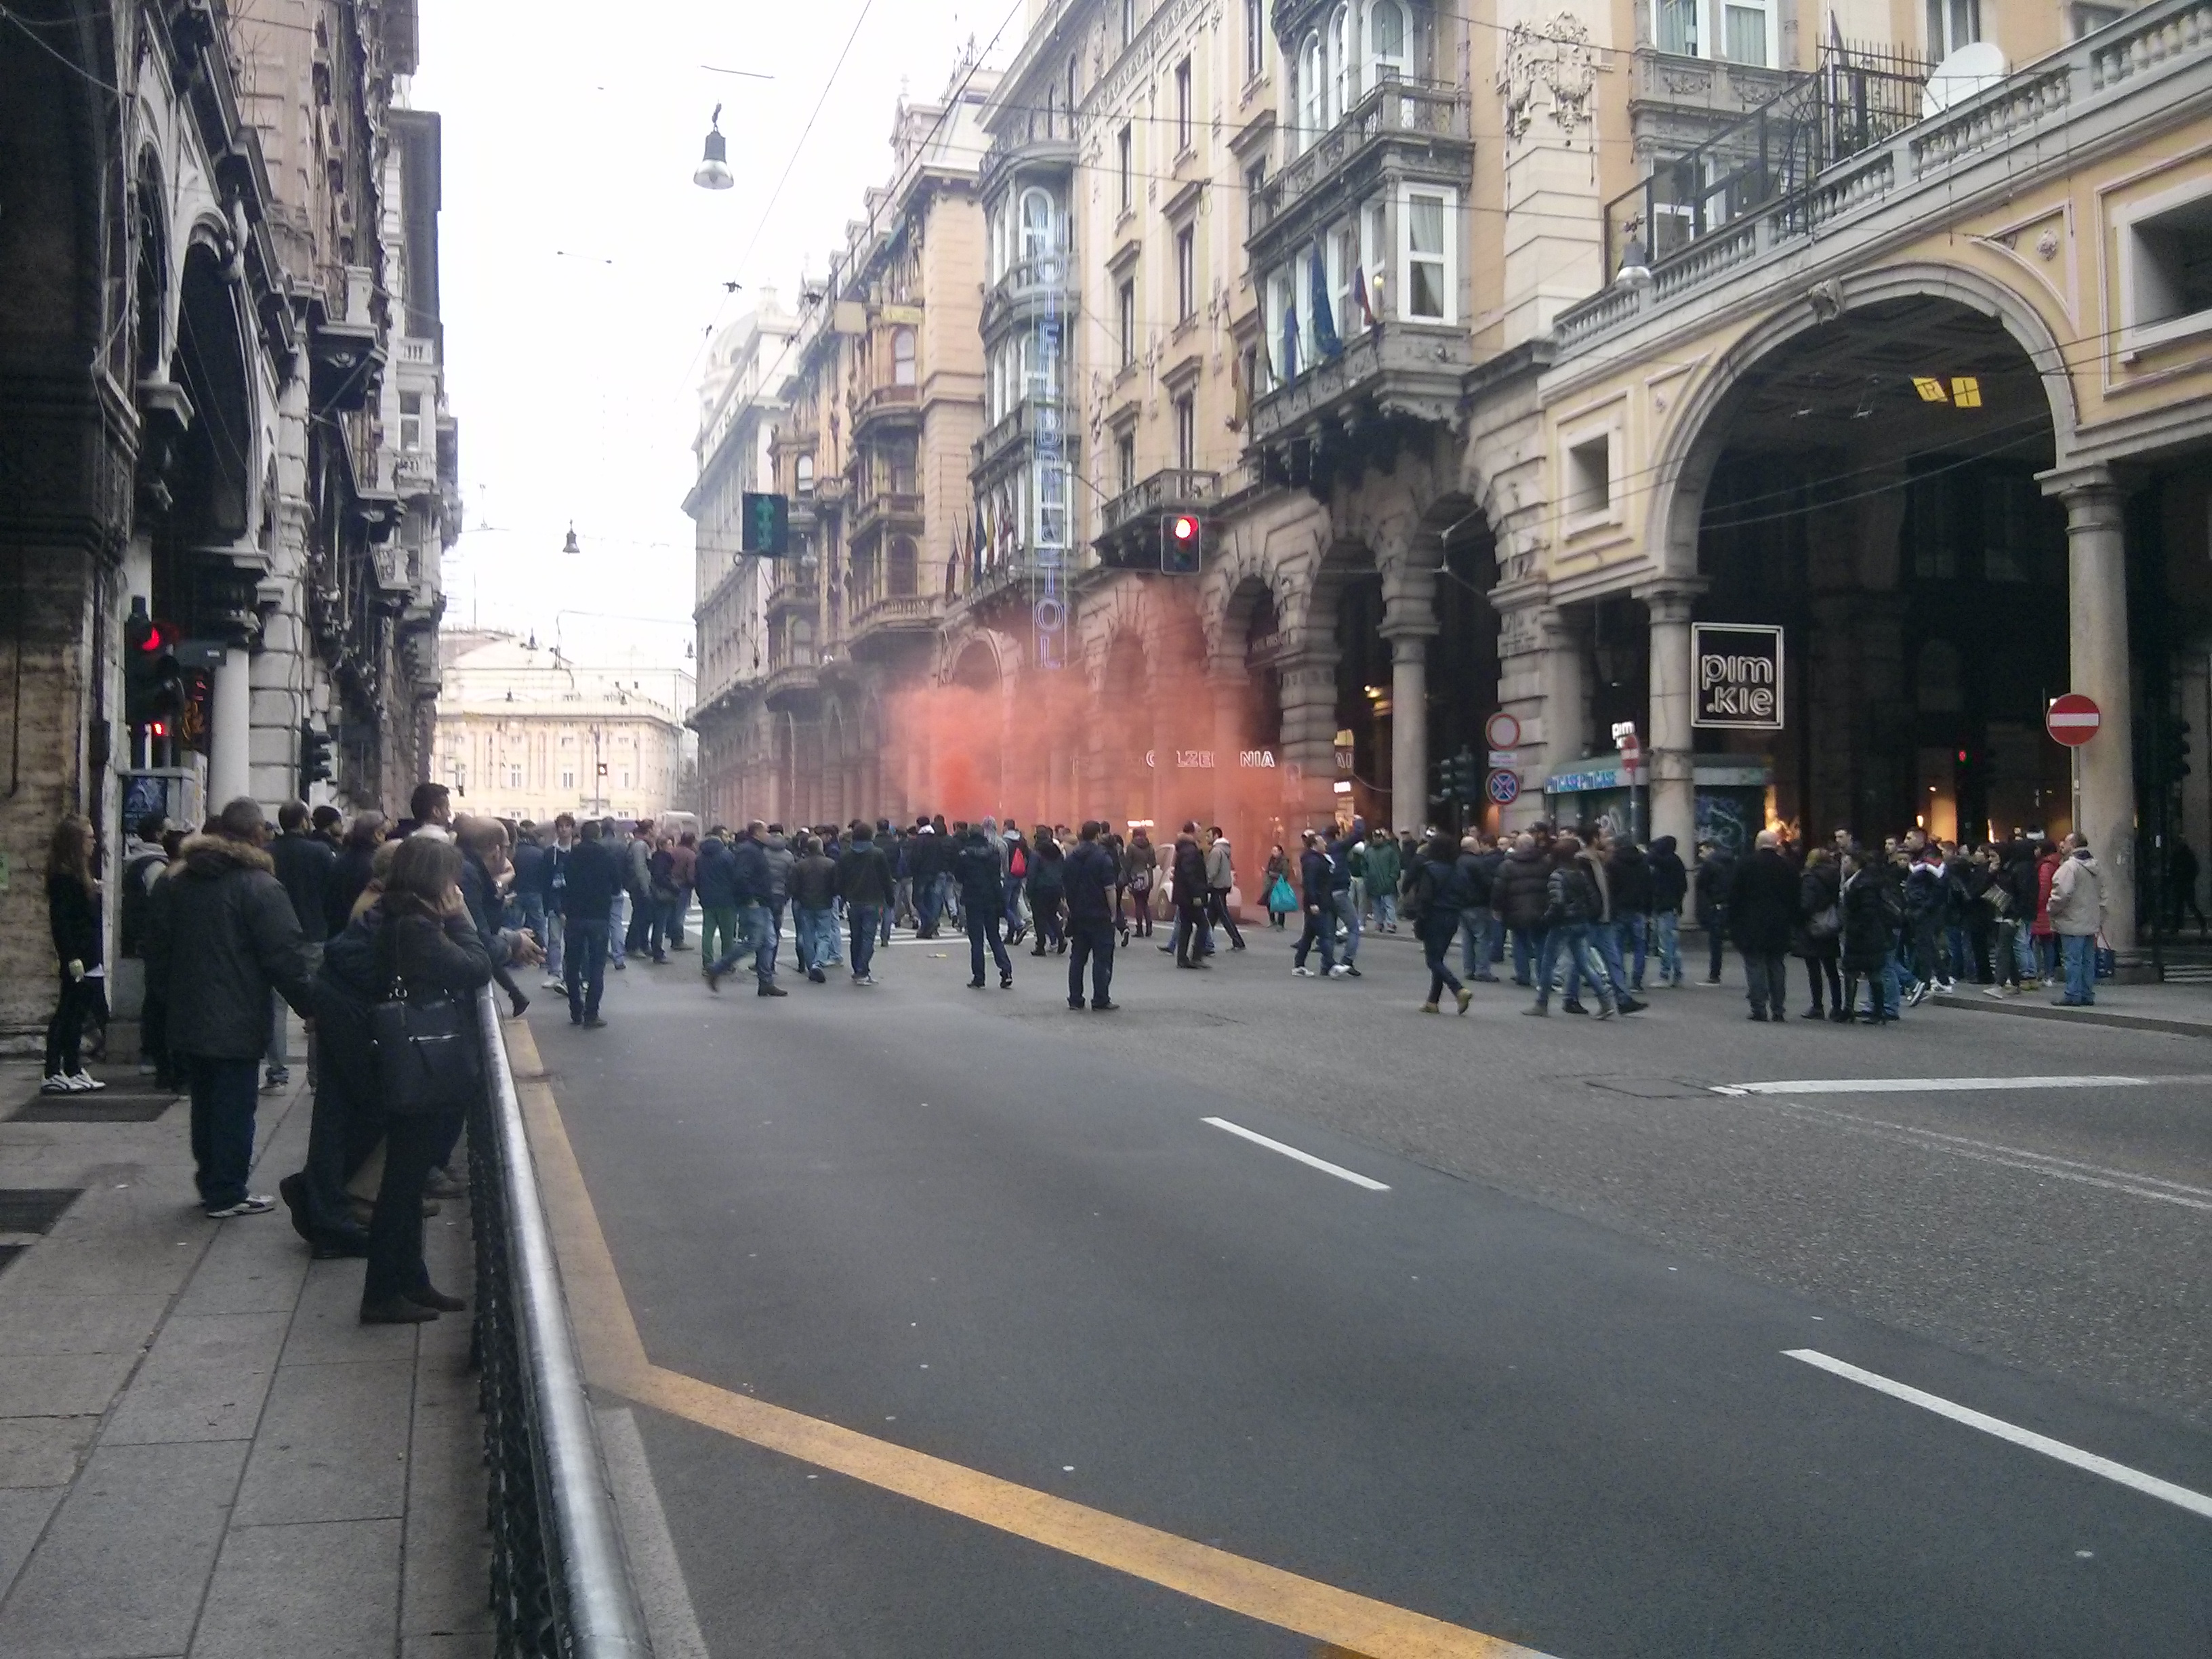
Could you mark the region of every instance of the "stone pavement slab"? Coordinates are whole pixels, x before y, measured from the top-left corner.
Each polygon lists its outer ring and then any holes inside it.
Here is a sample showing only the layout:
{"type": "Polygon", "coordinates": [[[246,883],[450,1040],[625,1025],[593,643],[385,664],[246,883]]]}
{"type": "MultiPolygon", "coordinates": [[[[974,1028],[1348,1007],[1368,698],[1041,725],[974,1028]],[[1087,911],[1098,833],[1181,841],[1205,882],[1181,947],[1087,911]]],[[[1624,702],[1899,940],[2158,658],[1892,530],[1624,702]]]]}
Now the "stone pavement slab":
{"type": "MultiPolygon", "coordinates": [[[[470,1659],[492,1652],[485,1481],[466,1314],[414,1328],[360,1326],[362,1262],[313,1262],[282,1214],[210,1223],[193,1203],[186,1108],[181,1102],[149,1122],[0,1122],[0,1188],[67,1188],[79,1196],[0,1272],[0,1655],[8,1659],[276,1659],[300,1653],[343,1659],[470,1659]]],[[[303,1157],[310,1106],[304,1089],[260,1101],[255,1189],[268,1190],[303,1157]]],[[[448,1201],[425,1230],[434,1274],[442,1287],[469,1295],[475,1271],[465,1202],[448,1201]]],[[[0,1061],[0,1101],[36,1088],[32,1068],[0,1061]]]]}

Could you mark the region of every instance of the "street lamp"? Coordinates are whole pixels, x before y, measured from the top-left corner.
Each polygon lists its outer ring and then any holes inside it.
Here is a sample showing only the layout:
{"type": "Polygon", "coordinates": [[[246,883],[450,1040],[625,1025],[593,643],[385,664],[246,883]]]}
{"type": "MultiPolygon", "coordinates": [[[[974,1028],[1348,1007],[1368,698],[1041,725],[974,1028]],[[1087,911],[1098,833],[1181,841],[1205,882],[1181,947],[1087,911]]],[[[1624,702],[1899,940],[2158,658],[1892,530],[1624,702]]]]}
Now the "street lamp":
{"type": "Polygon", "coordinates": [[[581,551],[578,538],[571,520],[567,532],[562,551],[567,556],[580,556],[581,551]]]}
{"type": "Polygon", "coordinates": [[[724,191],[733,187],[734,179],[726,161],[726,141],[719,130],[719,117],[722,105],[716,104],[710,122],[710,131],[705,140],[702,162],[693,175],[693,183],[701,188],[714,191],[724,191]]]}
{"type": "Polygon", "coordinates": [[[1650,288],[1654,280],[1646,248],[1640,237],[1632,237],[1626,244],[1614,281],[1617,286],[1630,291],[1639,291],[1650,288]]]}

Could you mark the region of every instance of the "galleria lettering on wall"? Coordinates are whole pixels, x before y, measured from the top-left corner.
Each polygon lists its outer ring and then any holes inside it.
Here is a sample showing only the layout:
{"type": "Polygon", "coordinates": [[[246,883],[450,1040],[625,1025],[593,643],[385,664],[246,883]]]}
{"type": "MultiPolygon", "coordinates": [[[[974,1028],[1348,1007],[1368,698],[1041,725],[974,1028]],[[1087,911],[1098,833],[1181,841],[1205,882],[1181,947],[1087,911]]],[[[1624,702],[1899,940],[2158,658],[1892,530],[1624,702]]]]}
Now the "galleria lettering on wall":
{"type": "Polygon", "coordinates": [[[1692,725],[1707,728],[1781,730],[1784,725],[1784,629],[1778,625],[1697,623],[1692,626],[1692,654],[1695,669],[1695,700],[1692,725]]]}

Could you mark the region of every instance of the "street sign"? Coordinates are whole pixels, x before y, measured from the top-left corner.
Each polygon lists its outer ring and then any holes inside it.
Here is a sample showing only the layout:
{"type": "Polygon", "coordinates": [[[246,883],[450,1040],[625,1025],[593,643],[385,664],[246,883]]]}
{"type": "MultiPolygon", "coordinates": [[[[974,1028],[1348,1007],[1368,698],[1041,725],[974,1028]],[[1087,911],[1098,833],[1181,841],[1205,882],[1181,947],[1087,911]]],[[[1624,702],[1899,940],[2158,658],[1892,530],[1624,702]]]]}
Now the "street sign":
{"type": "Polygon", "coordinates": [[[2096,735],[2101,723],[2101,714],[2098,705],[2085,695],[2069,693],[2052,700],[2046,714],[2046,728],[2051,738],[2069,748],[2082,746],[2096,735]]]}
{"type": "Polygon", "coordinates": [[[1520,791],[1520,780],[1516,772],[1501,769],[1490,772],[1486,784],[1486,792],[1491,800],[1501,805],[1511,804],[1516,800],[1520,791]]]}
{"type": "Polygon", "coordinates": [[[1518,769],[1522,757],[1516,750],[1492,750],[1488,752],[1486,764],[1492,769],[1518,769]]]}
{"type": "Polygon", "coordinates": [[[1521,741],[1522,733],[1520,723],[1516,716],[1508,712],[1499,711],[1490,717],[1486,725],[1486,738],[1488,747],[1494,750],[1509,750],[1515,749],[1521,741]]]}

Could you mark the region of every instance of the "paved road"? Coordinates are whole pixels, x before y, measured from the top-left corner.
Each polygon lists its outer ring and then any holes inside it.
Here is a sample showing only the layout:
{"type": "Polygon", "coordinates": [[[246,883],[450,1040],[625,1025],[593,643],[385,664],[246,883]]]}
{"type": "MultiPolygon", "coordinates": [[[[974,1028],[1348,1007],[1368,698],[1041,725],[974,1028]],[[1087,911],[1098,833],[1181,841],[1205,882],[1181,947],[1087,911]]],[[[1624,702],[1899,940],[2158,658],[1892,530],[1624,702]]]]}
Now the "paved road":
{"type": "MultiPolygon", "coordinates": [[[[965,990],[964,951],[903,941],[879,959],[880,988],[794,984],[787,1000],[708,997],[685,967],[624,975],[601,1034],[533,1017],[541,1052],[650,1356],[659,1366],[1341,1589],[1558,1655],[2203,1653],[2212,1643],[2211,1519],[1789,1356],[1807,1350],[2201,1493],[2212,1490],[2212,1346],[2202,1304],[2212,1221],[2211,1043],[1923,1010],[1897,1030],[1746,1024],[1735,994],[1680,991],[1632,1023],[1525,1020],[1510,990],[1490,991],[1467,1019],[1418,1017],[1419,963],[1402,940],[1371,941],[1360,982],[1293,981],[1279,939],[1192,975],[1141,948],[1125,956],[1118,1017],[1067,1012],[1056,964],[1020,957],[1015,992],[965,990]],[[1717,1095],[1712,1084],[2095,1075],[2197,1079],[2059,1088],[1717,1095]],[[1216,1116],[1384,1186],[1373,1191],[1208,1124],[1216,1116]]],[[[1315,1641],[673,1418],[639,1419],[692,1599],[715,1655],[1313,1654],[1315,1641]]]]}

